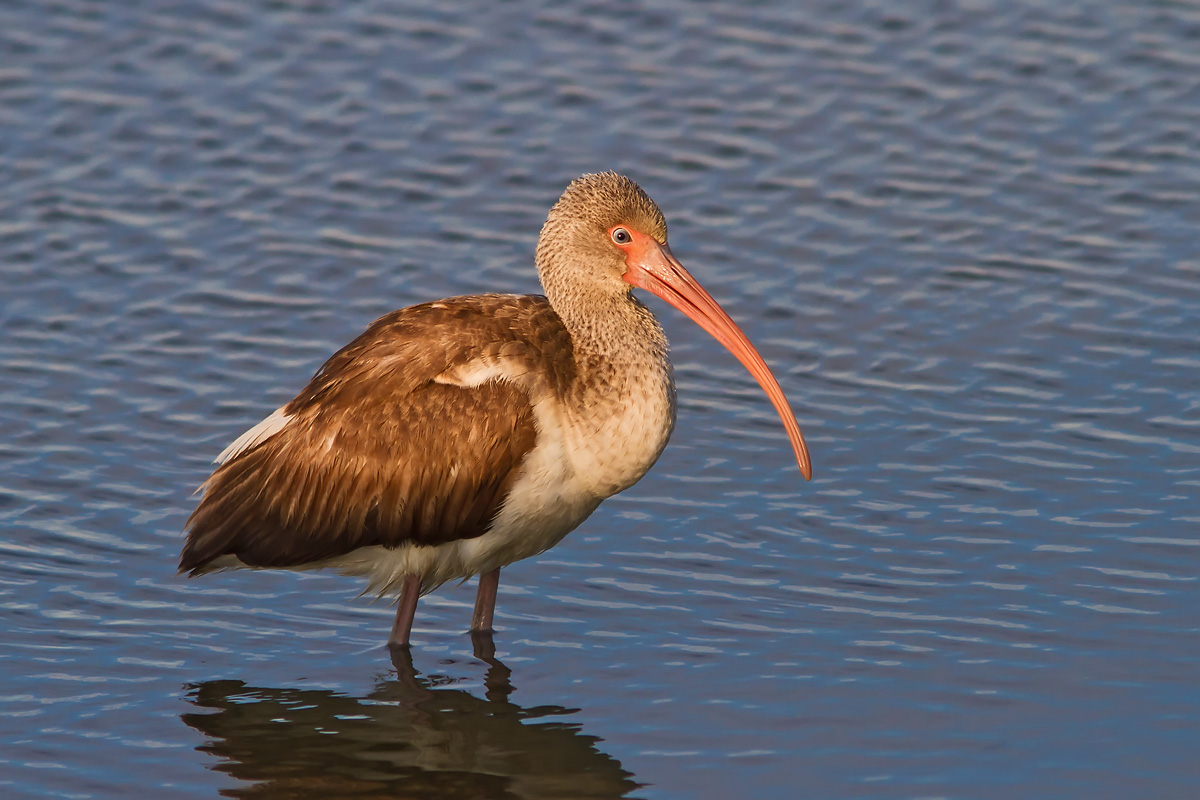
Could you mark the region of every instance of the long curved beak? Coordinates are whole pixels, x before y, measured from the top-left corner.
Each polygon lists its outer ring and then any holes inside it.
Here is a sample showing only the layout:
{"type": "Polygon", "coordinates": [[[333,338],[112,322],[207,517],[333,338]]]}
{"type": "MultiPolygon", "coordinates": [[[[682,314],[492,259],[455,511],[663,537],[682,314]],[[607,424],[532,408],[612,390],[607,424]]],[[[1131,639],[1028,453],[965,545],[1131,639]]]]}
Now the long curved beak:
{"type": "Polygon", "coordinates": [[[778,412],[791,442],[800,471],[807,481],[812,479],[811,462],[802,433],[779,384],[762,358],[742,331],[704,288],[696,281],[673,255],[668,246],[647,238],[628,251],[624,280],[634,286],[650,291],[684,313],[732,352],[756,379],[778,412]]]}

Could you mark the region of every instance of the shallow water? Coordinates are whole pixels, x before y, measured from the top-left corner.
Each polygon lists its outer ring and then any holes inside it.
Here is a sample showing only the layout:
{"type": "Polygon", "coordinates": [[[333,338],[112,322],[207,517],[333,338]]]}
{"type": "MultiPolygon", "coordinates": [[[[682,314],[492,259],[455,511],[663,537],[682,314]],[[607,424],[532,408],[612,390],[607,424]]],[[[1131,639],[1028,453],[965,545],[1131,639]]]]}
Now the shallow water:
{"type": "Polygon", "coordinates": [[[7,797],[781,797],[1185,797],[1200,779],[1200,590],[1200,248],[1200,7],[1195,3],[830,3],[718,9],[689,3],[598,4],[544,11],[537,4],[115,3],[68,1],[0,5],[0,609],[0,793],[7,797]],[[676,438],[654,470],[549,553],[503,571],[494,658],[477,658],[467,635],[473,586],[449,587],[421,601],[411,665],[383,649],[392,610],[357,597],[358,583],[326,574],[225,574],[188,582],[173,573],[192,493],[225,443],[293,395],[324,358],[382,312],[421,300],[476,291],[537,291],[531,251],[546,209],[577,173],[613,168],[635,176],[668,213],[674,250],[757,342],[791,398],[813,452],[816,480],[804,484],[769,403],[732,357],[675,311],[651,300],[672,339],[681,401],[676,438]]]}

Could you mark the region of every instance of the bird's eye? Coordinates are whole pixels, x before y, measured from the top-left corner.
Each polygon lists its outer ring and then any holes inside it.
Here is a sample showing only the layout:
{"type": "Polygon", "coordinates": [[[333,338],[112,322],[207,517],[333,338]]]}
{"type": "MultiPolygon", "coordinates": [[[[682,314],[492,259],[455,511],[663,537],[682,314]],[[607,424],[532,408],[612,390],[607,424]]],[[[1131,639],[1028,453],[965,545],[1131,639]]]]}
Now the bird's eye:
{"type": "Polygon", "coordinates": [[[611,237],[614,242],[619,245],[625,245],[632,242],[632,237],[629,231],[622,227],[617,227],[611,233],[611,237]]]}

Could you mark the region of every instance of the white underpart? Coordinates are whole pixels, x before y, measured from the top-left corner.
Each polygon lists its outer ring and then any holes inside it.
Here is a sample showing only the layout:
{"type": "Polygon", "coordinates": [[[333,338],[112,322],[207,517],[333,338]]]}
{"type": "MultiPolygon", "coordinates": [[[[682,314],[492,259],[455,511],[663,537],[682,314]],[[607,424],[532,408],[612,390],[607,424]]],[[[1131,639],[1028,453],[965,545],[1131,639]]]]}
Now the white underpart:
{"type": "Polygon", "coordinates": [[[547,402],[534,407],[538,431],[537,446],[526,456],[520,476],[514,483],[503,506],[486,535],[435,546],[405,545],[395,548],[376,546],[364,547],[345,555],[306,565],[305,568],[333,567],[345,574],[368,578],[368,585],[363,592],[384,595],[398,592],[405,577],[411,574],[422,575],[422,593],[429,592],[448,581],[465,579],[540,553],[552,547],[587,518],[603,499],[585,490],[574,471],[561,422],[555,418],[557,403],[547,402]]]}
{"type": "Polygon", "coordinates": [[[283,413],[285,407],[281,407],[259,423],[242,434],[226,447],[215,459],[214,463],[223,464],[245,451],[266,440],[280,431],[291,421],[292,417],[283,413]]]}
{"type": "MultiPolygon", "coordinates": [[[[587,518],[604,499],[587,490],[571,463],[569,432],[557,400],[548,397],[533,406],[537,438],[489,531],[482,536],[434,546],[404,545],[393,549],[375,545],[304,567],[332,567],[346,574],[366,577],[369,583],[364,593],[390,594],[398,592],[406,575],[422,575],[422,592],[429,592],[447,581],[471,577],[540,553],[552,547],[587,518]]],[[[508,380],[521,385],[526,375],[504,359],[477,359],[436,376],[435,382],[472,388],[491,380],[508,380]]]]}
{"type": "MultiPolygon", "coordinates": [[[[619,402],[625,413],[604,414],[585,409],[572,417],[558,400],[549,395],[532,407],[538,436],[488,533],[477,537],[434,546],[408,544],[393,548],[365,546],[347,554],[290,568],[300,570],[330,568],[369,580],[363,594],[391,595],[399,592],[406,575],[422,575],[422,593],[430,592],[447,581],[465,579],[544,552],[581,524],[604,499],[634,484],[657,460],[671,432],[674,409],[674,391],[668,373],[636,387],[619,402]]],[[[526,377],[502,359],[479,359],[437,376],[436,382],[470,388],[491,380],[509,380],[521,385],[526,377]]],[[[238,439],[228,450],[232,450],[246,439],[245,448],[272,435],[288,423],[280,410],[238,439]]],[[[225,556],[212,562],[214,568],[246,567],[236,556],[225,556]]]]}

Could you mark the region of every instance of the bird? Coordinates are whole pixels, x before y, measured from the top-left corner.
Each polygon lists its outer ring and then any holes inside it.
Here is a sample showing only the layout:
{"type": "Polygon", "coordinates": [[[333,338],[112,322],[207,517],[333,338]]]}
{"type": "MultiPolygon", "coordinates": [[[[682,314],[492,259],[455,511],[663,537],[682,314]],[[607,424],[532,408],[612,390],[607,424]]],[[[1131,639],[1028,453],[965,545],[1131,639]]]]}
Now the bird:
{"type": "Polygon", "coordinates": [[[408,648],[418,598],[447,582],[479,576],[471,632],[492,632],[501,567],[549,550],[588,518],[602,501],[634,485],[658,460],[676,424],[676,394],[666,335],[651,310],[632,294],[635,288],[649,291],[684,313],[731,351],[760,384],[782,420],[801,474],[810,481],[813,471],[804,437],[777,380],[743,332],[671,252],[663,211],[636,182],[615,171],[585,174],[571,182],[548,213],[533,255],[544,295],[476,294],[417,304],[385,315],[327,360],[296,397],[238,437],[220,453],[188,523],[178,571],[193,576],[235,568],[304,570],[326,568],[367,580],[365,594],[399,598],[389,645],[408,648]]]}

